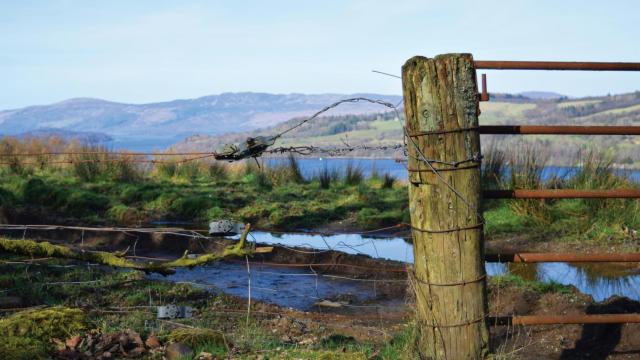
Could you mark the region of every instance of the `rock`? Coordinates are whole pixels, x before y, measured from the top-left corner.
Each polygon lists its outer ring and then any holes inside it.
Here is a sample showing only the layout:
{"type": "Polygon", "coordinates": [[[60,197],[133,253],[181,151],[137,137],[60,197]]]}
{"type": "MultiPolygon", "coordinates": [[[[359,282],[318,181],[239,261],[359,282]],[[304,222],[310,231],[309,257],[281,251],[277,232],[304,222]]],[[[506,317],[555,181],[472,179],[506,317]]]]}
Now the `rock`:
{"type": "Polygon", "coordinates": [[[146,352],[146,349],[143,347],[136,347],[128,352],[128,356],[131,357],[138,357],[140,356],[146,352]]]}
{"type": "Polygon", "coordinates": [[[173,343],[168,345],[165,351],[165,355],[168,360],[176,360],[182,358],[189,357],[189,358],[193,357],[193,351],[188,345],[181,343],[173,343]]]}
{"type": "Polygon", "coordinates": [[[82,338],[78,335],[76,335],[66,340],[65,345],[70,349],[76,349],[82,338]]]}
{"type": "Polygon", "coordinates": [[[156,336],[155,335],[151,335],[146,339],[145,344],[149,349],[153,349],[157,348],[161,346],[160,342],[156,336]]]}
{"type": "Polygon", "coordinates": [[[296,344],[300,345],[310,345],[316,343],[318,339],[316,337],[312,336],[313,337],[310,337],[303,339],[296,344]]]}
{"type": "Polygon", "coordinates": [[[215,359],[213,355],[210,353],[206,352],[202,352],[195,358],[198,360],[213,360],[215,359]]]}
{"type": "Polygon", "coordinates": [[[336,302],[328,300],[324,300],[317,302],[314,304],[315,306],[324,307],[336,308],[344,306],[343,305],[343,304],[339,302],[336,302]]]}
{"type": "Polygon", "coordinates": [[[129,341],[134,343],[138,348],[141,347],[143,348],[144,347],[144,343],[141,338],[139,334],[137,332],[130,330],[126,332],[129,339],[129,341]]]}

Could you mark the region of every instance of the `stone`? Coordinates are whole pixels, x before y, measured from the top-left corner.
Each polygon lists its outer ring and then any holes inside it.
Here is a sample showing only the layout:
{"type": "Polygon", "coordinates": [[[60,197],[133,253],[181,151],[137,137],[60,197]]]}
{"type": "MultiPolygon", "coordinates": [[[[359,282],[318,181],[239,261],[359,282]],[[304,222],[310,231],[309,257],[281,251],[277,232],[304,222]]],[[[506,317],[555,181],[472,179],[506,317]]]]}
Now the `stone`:
{"type": "Polygon", "coordinates": [[[198,360],[213,360],[216,358],[210,353],[206,352],[202,352],[195,358],[198,360]]]}
{"type": "Polygon", "coordinates": [[[153,349],[157,348],[161,346],[160,342],[156,336],[155,335],[151,335],[146,339],[145,344],[149,349],[153,349]]]}
{"type": "Polygon", "coordinates": [[[76,349],[81,340],[81,336],[77,335],[66,340],[65,345],[70,349],[76,349]]]}
{"type": "Polygon", "coordinates": [[[127,332],[127,336],[128,336],[130,342],[133,342],[136,346],[137,347],[144,347],[144,343],[141,338],[139,334],[137,332],[130,330],[127,332]]]}
{"type": "Polygon", "coordinates": [[[182,358],[189,357],[193,357],[193,351],[188,345],[181,343],[173,343],[168,345],[165,351],[165,355],[168,360],[176,360],[182,358]]]}

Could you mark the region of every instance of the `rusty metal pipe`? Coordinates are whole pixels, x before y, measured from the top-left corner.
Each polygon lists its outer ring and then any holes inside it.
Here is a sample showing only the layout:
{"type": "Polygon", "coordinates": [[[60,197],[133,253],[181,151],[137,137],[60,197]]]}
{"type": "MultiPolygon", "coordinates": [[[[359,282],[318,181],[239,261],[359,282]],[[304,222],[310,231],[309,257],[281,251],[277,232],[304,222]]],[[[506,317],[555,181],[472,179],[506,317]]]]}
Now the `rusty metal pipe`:
{"type": "Polygon", "coordinates": [[[588,314],[566,315],[529,315],[488,317],[489,325],[541,325],[564,324],[613,324],[636,323],[640,323],[640,314],[588,314]]]}
{"type": "Polygon", "coordinates": [[[482,91],[480,94],[479,100],[482,101],[489,101],[490,99],[490,97],[487,90],[487,79],[486,74],[482,74],[481,77],[482,91]]]}
{"type": "Polygon", "coordinates": [[[474,61],[476,69],[512,70],[563,70],[586,71],[640,71],[640,63],[622,62],[566,62],[544,61],[474,61]]]}
{"type": "Polygon", "coordinates": [[[586,254],[564,253],[504,253],[502,254],[486,254],[484,259],[488,262],[506,262],[529,263],[552,262],[575,262],[584,263],[607,262],[640,262],[640,253],[604,253],[586,254]]]}
{"type": "Polygon", "coordinates": [[[509,135],[522,134],[541,134],[564,135],[640,135],[640,126],[583,126],[561,125],[486,125],[479,127],[479,134],[505,134],[509,135]]]}
{"type": "Polygon", "coordinates": [[[584,190],[562,189],[555,190],[547,189],[523,190],[483,190],[483,197],[486,199],[556,199],[579,198],[597,198],[601,199],[610,198],[640,198],[640,189],[625,189],[603,190],[584,190]]]}

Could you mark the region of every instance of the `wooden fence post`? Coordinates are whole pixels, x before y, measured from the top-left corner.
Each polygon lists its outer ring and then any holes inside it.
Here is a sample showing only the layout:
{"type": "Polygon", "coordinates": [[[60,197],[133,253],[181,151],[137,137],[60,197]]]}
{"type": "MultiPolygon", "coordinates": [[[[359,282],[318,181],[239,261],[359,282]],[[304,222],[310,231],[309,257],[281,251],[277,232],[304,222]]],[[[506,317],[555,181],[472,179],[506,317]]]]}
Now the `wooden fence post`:
{"type": "Polygon", "coordinates": [[[481,192],[480,183],[480,146],[478,128],[478,104],[476,76],[473,59],[470,54],[445,54],[434,58],[416,57],[409,59],[402,68],[403,89],[407,134],[410,206],[414,253],[414,277],[418,334],[417,344],[421,359],[482,359],[489,353],[487,317],[486,284],[482,230],[482,218],[479,212],[481,192]]]}

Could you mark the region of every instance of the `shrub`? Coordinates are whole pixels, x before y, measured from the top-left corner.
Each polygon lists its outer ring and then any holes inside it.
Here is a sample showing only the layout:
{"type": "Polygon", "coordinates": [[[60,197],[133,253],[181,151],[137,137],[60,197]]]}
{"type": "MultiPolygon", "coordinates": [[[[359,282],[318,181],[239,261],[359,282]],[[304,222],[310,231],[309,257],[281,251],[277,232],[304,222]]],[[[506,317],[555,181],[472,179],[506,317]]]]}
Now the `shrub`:
{"type": "Polygon", "coordinates": [[[174,217],[186,219],[192,219],[199,218],[204,211],[210,207],[210,199],[203,196],[190,195],[192,196],[187,196],[178,198],[172,201],[168,209],[172,216],[174,217]]]}
{"type": "Polygon", "coordinates": [[[4,205],[10,205],[15,202],[15,196],[9,191],[1,187],[0,188],[0,207],[4,205]]]}
{"type": "Polygon", "coordinates": [[[350,185],[357,185],[361,183],[364,179],[363,170],[359,167],[355,166],[352,162],[348,162],[345,168],[344,180],[345,184],[350,185]]]}
{"type": "Polygon", "coordinates": [[[133,224],[137,223],[140,219],[140,214],[138,210],[134,208],[125,205],[119,204],[110,208],[107,212],[107,217],[119,224],[133,224]]]}
{"type": "Polygon", "coordinates": [[[199,163],[195,161],[189,161],[187,162],[181,163],[177,165],[175,176],[176,177],[187,180],[193,180],[201,176],[201,167],[199,163]]]}
{"type": "Polygon", "coordinates": [[[221,345],[228,345],[223,333],[211,329],[199,328],[180,328],[171,332],[168,337],[169,341],[183,343],[192,347],[196,347],[204,345],[216,344],[221,345]]]}
{"type": "Polygon", "coordinates": [[[49,207],[55,207],[60,205],[63,199],[62,191],[58,188],[45,182],[41,179],[37,178],[32,178],[23,184],[22,191],[22,196],[25,203],[33,205],[41,205],[49,207]]]}
{"type": "Polygon", "coordinates": [[[289,154],[287,158],[287,170],[290,181],[292,181],[300,184],[305,182],[304,178],[301,172],[298,162],[293,154],[289,154]]]}
{"type": "MultiPolygon", "coordinates": [[[[543,180],[543,172],[547,162],[548,156],[541,149],[530,146],[525,146],[518,151],[514,151],[510,159],[510,181],[512,189],[539,189],[544,187],[543,180]]],[[[543,199],[518,199],[509,203],[510,208],[517,214],[529,217],[538,225],[548,225],[551,221],[551,215],[549,205],[552,201],[548,201],[543,199]]]]}
{"type": "Polygon", "coordinates": [[[115,181],[119,181],[128,182],[135,181],[141,178],[142,176],[140,169],[136,167],[136,165],[131,158],[125,156],[115,159],[111,159],[111,161],[106,164],[107,166],[106,173],[108,174],[109,178],[115,181]]]}
{"type": "Polygon", "coordinates": [[[387,173],[385,173],[382,180],[383,180],[382,187],[384,189],[391,189],[393,186],[396,180],[391,174],[387,173]]]}
{"type": "Polygon", "coordinates": [[[336,181],[337,180],[339,176],[337,170],[330,171],[326,165],[325,163],[325,166],[316,176],[319,182],[320,188],[325,189],[329,189],[331,185],[331,183],[336,181]]]}
{"type": "Polygon", "coordinates": [[[224,210],[217,206],[215,206],[207,210],[206,214],[207,220],[210,220],[219,219],[223,218],[225,214],[224,210]]]}
{"type": "Polygon", "coordinates": [[[159,177],[166,178],[172,178],[176,175],[177,171],[177,164],[173,162],[169,162],[165,163],[158,163],[155,165],[155,169],[156,173],[159,177]]]}
{"type": "Polygon", "coordinates": [[[505,171],[507,160],[506,155],[503,151],[499,150],[495,144],[491,144],[488,151],[483,154],[483,165],[481,169],[481,184],[484,189],[498,189],[504,180],[505,171]]]}
{"type": "Polygon", "coordinates": [[[270,178],[263,172],[261,171],[254,172],[249,172],[242,178],[242,182],[254,185],[259,188],[268,190],[272,189],[273,185],[270,178]]]}
{"type": "Polygon", "coordinates": [[[267,174],[272,184],[276,185],[292,183],[302,184],[306,182],[301,172],[298,162],[294,156],[290,154],[284,163],[279,162],[274,166],[266,168],[264,172],[267,174]]]}
{"type": "Polygon", "coordinates": [[[66,208],[69,213],[76,216],[88,216],[87,212],[97,213],[105,211],[109,208],[110,200],[105,196],[86,191],[79,191],[77,192],[73,192],[66,200],[66,208]]]}
{"type": "Polygon", "coordinates": [[[209,164],[208,169],[209,176],[213,179],[218,180],[227,180],[229,176],[228,171],[228,169],[226,165],[218,161],[213,161],[213,162],[209,164]]]}

